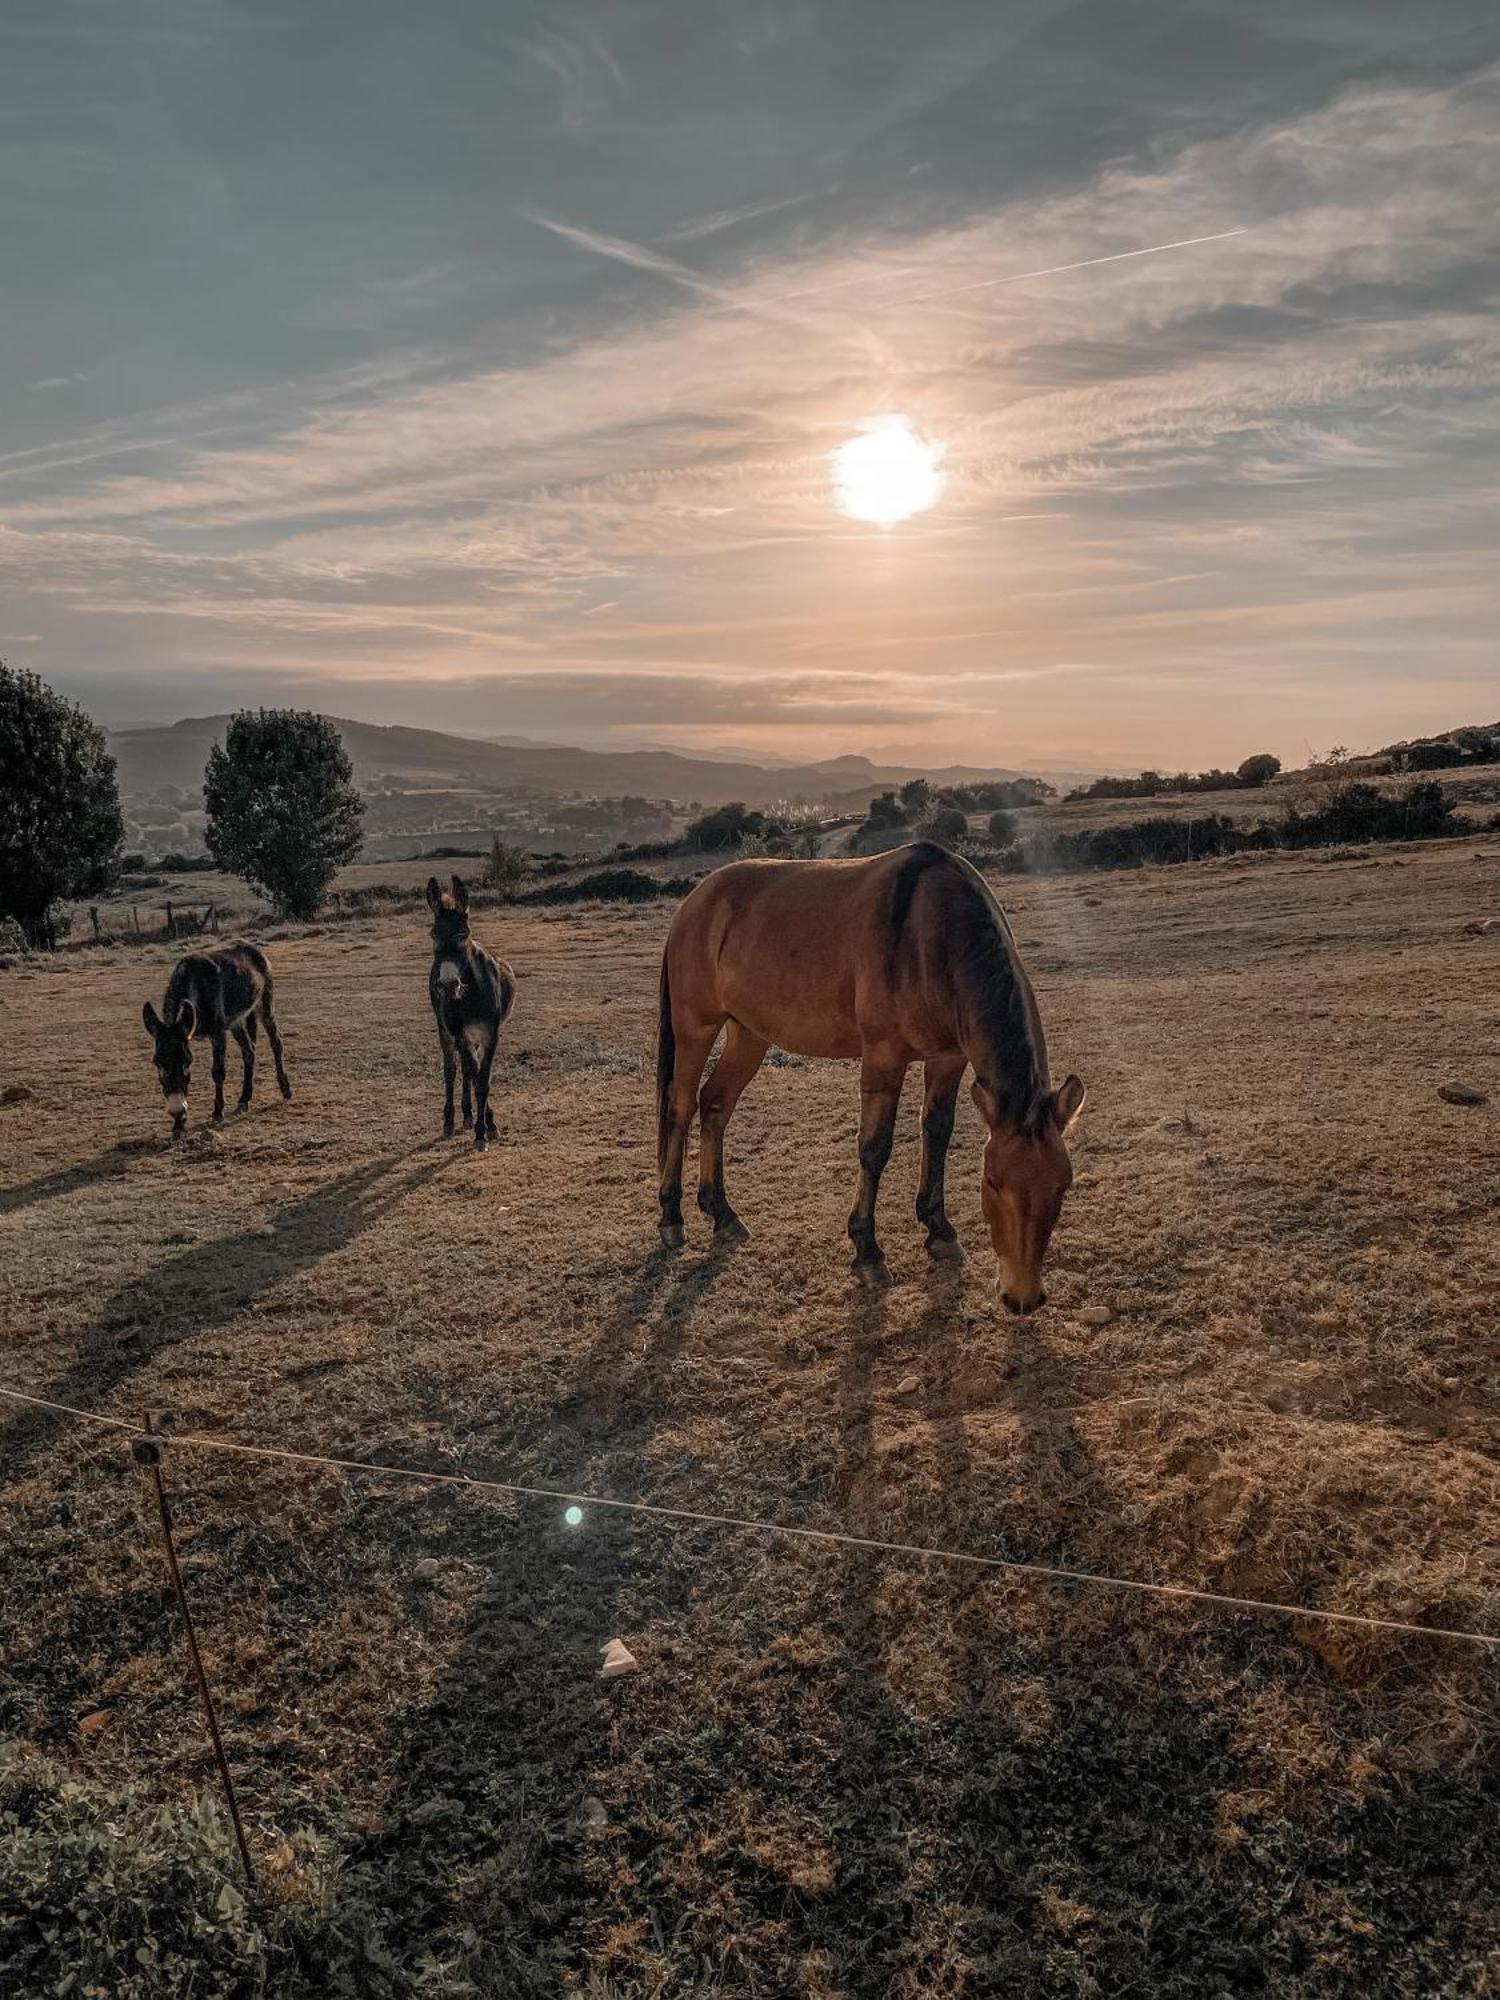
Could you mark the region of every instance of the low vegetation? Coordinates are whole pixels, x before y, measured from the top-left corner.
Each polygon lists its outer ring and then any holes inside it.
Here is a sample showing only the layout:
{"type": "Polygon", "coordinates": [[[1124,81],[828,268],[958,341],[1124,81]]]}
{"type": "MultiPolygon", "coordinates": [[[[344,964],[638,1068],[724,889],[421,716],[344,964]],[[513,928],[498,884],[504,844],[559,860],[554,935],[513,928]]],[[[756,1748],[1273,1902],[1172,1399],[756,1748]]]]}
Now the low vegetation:
{"type": "Polygon", "coordinates": [[[1133,777],[1103,776],[1067,794],[1070,800],[1148,797],[1176,794],[1262,788],[1282,771],[1281,759],[1269,753],[1257,753],[1245,758],[1233,772],[1216,768],[1198,773],[1180,772],[1170,775],[1154,770],[1146,770],[1133,777]]]}

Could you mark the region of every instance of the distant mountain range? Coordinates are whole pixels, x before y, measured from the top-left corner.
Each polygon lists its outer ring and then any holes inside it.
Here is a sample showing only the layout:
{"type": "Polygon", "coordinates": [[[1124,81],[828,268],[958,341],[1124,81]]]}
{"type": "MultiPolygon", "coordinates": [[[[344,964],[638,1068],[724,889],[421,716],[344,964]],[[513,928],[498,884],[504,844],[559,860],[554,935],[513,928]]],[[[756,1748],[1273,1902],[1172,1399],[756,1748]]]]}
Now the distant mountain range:
{"type": "MultiPolygon", "coordinates": [[[[859,755],[781,766],[691,756],[660,748],[613,752],[559,746],[513,739],[490,740],[334,718],[362,785],[386,780],[402,790],[473,788],[486,793],[605,796],[633,795],[710,806],[737,800],[756,807],[784,800],[826,801],[836,808],[862,808],[872,794],[921,775],[938,785],[1000,780],[1029,774],[1013,767],[878,765],[859,755]]],[[[185,719],[172,725],[112,732],[109,745],[118,762],[121,793],[147,796],[164,786],[199,787],[209,749],[224,733],[227,715],[185,719]]],[[[1046,777],[1060,788],[1093,774],[1047,771],[1046,777]]]]}

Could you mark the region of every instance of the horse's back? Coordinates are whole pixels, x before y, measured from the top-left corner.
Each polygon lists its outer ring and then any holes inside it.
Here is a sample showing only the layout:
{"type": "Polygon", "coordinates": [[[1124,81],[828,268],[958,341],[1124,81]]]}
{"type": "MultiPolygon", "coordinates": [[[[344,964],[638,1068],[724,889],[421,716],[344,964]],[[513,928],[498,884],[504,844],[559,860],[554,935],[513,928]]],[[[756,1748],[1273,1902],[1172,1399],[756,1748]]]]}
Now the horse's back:
{"type": "Polygon", "coordinates": [[[853,1055],[873,1039],[887,1037],[923,1049],[945,1041],[945,1025],[916,1017],[906,928],[932,931],[937,902],[922,888],[925,878],[957,880],[973,871],[947,851],[926,842],[867,858],[806,861],[751,860],[730,864],[704,879],[681,905],[670,931],[665,962],[674,998],[705,1022],[727,1014],[767,1040],[808,1055],[853,1055]]]}

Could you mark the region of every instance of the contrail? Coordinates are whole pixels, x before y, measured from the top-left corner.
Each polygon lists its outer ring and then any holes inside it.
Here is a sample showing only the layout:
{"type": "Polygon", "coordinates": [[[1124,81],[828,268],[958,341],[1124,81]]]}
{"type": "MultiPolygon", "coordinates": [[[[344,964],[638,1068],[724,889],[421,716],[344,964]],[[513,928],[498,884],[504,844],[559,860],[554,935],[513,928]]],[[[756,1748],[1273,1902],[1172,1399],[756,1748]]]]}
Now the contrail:
{"type": "Polygon", "coordinates": [[[1042,277],[1212,242],[1248,233],[1246,225],[1224,231],[1126,251],[1066,264],[954,287],[912,296],[912,303],[975,292],[1042,277]]]}

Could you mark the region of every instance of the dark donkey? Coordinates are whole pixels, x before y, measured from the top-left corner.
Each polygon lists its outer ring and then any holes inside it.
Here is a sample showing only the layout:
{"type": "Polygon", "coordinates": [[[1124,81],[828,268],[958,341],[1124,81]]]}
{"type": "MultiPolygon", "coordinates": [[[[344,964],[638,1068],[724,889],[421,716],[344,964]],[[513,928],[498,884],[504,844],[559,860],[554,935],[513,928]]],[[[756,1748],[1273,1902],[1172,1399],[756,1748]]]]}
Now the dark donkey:
{"type": "Polygon", "coordinates": [[[154,1059],[176,1137],[185,1131],[193,1039],[211,1041],[214,1090],[213,1123],[223,1118],[227,1036],[232,1034],[243,1056],[243,1082],[238,1108],[243,1110],[252,1099],[258,1019],[264,1021],[283,1098],[290,1099],[293,1092],[285,1069],[282,1039],[273,1012],[273,980],[267,958],[255,945],[236,941],[212,952],[187,955],[176,964],[168,984],[161,1017],[149,1001],[143,1006],[143,1022],[155,1041],[154,1059]]]}
{"type": "Polygon", "coordinates": [[[482,1152],[497,1130],[489,1102],[490,1078],[501,1026],[514,1006],[515,978],[509,965],[493,957],[473,939],[468,925],[469,891],[455,874],[450,892],[442,891],[435,876],[427,884],[427,899],[432,910],[434,954],[428,986],[442,1053],[445,1087],[443,1136],[453,1135],[455,1069],[460,1060],[463,1068],[463,1123],[473,1123],[475,1149],[482,1152]]]}

